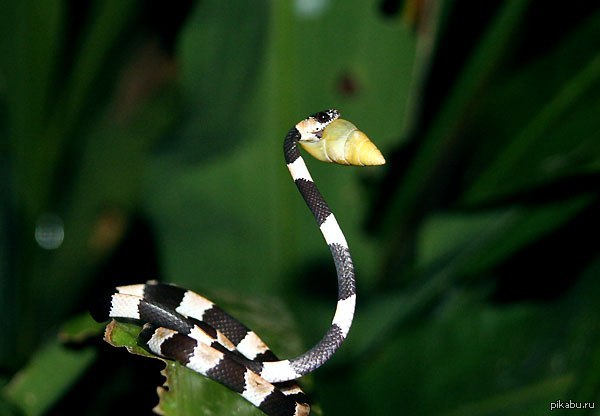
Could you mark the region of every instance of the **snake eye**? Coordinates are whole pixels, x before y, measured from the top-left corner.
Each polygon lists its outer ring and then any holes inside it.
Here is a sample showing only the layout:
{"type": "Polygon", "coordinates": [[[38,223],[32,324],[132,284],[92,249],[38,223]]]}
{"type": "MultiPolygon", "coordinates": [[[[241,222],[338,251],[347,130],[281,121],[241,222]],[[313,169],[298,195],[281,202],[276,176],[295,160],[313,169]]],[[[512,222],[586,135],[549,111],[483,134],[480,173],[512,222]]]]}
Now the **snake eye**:
{"type": "Polygon", "coordinates": [[[339,117],[340,114],[338,110],[333,109],[329,109],[314,114],[312,117],[313,118],[318,122],[323,124],[327,124],[339,117]]]}
{"type": "Polygon", "coordinates": [[[329,121],[330,121],[331,118],[328,112],[324,111],[323,111],[316,114],[315,117],[319,123],[325,123],[329,121]]]}

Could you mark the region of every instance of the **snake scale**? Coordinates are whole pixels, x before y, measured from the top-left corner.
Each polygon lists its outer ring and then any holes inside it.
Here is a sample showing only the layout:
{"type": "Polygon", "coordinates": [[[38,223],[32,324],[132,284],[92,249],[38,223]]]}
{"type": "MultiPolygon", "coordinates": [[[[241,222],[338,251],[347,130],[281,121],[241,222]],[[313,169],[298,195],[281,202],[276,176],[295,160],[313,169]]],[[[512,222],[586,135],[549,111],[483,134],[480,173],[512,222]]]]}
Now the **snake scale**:
{"type": "Polygon", "coordinates": [[[112,318],[140,322],[144,325],[138,337],[138,343],[153,354],[179,362],[187,367],[220,383],[238,393],[269,416],[309,416],[310,408],[307,398],[295,380],[317,369],[333,355],[345,339],[352,323],[356,301],[356,289],[353,263],[345,237],[334,215],[315,184],[301,155],[298,144],[314,157],[325,162],[358,166],[385,164],[383,156],[367,136],[348,121],[341,119],[338,110],[330,109],[313,114],[295,125],[287,134],[283,143],[285,161],[296,186],[312,213],[329,248],[335,264],[338,283],[337,306],[330,328],[316,345],[301,355],[292,359],[280,360],[256,334],[209,300],[196,293],[177,286],[154,281],[117,287],[90,311],[96,320],[102,322],[112,318]]]}

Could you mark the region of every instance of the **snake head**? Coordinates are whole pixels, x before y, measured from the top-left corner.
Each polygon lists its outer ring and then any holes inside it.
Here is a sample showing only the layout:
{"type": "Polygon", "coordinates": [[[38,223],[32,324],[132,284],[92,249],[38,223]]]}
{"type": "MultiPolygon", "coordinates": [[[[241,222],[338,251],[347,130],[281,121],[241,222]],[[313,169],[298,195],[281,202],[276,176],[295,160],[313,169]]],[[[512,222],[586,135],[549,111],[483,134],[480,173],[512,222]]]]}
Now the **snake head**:
{"type": "Polygon", "coordinates": [[[358,166],[385,165],[385,159],[379,150],[366,134],[359,130],[355,125],[348,121],[340,118],[339,111],[331,109],[316,113],[299,122],[296,127],[300,134],[299,142],[305,150],[315,158],[324,162],[358,166]]]}
{"type": "Polygon", "coordinates": [[[339,111],[334,109],[323,110],[308,117],[297,124],[296,127],[300,134],[299,142],[317,142],[321,140],[325,129],[329,124],[340,117],[339,111]]]}

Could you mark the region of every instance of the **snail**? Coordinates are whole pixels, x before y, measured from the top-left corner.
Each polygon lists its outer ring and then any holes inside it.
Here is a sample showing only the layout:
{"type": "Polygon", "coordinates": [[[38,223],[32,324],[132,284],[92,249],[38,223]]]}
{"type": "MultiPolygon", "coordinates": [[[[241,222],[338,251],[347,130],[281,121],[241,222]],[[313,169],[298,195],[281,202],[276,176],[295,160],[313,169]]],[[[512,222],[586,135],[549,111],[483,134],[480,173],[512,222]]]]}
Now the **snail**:
{"type": "Polygon", "coordinates": [[[324,162],[335,163],[345,165],[364,166],[385,165],[385,159],[379,150],[371,140],[351,122],[340,118],[338,110],[328,110],[316,114],[300,122],[295,126],[302,136],[299,142],[304,149],[315,158],[324,162]],[[322,129],[323,123],[327,126],[322,129]]]}

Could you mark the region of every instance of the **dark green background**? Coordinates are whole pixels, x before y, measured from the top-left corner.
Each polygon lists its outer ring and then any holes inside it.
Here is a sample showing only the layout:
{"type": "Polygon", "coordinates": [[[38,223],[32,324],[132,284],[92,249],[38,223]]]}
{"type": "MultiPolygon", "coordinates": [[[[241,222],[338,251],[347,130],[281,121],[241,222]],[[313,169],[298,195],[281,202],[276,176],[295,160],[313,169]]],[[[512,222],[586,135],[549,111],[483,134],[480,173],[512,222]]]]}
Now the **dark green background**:
{"type": "MultiPolygon", "coordinates": [[[[333,265],[319,232],[290,179],[281,154],[282,139],[292,125],[313,112],[334,106],[370,136],[388,159],[384,167],[363,169],[331,166],[310,160],[308,165],[346,234],[357,268],[359,300],[355,324],[341,352],[303,383],[323,415],[547,415],[552,401],[596,402],[600,392],[600,243],[600,7],[589,1],[385,1],[343,0],[150,2],[128,1],[0,0],[0,415],[59,415],[71,410],[83,414],[147,414],[158,401],[154,388],[163,382],[160,362],[131,355],[100,341],[101,328],[89,321],[85,310],[100,292],[113,286],[160,278],[215,297],[256,329],[285,358],[309,348],[330,325],[336,293],[333,265]],[[64,229],[64,242],[55,250],[41,249],[34,237],[48,222],[64,229]]],[[[247,414],[254,412],[218,386],[202,380],[189,394],[168,398],[169,414],[209,414],[210,402],[218,403],[216,413],[247,414]]]]}

